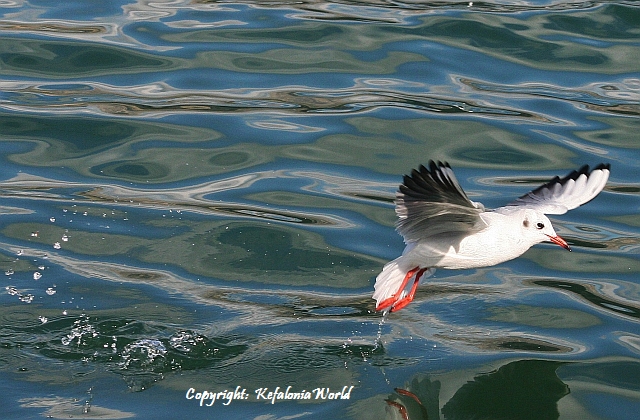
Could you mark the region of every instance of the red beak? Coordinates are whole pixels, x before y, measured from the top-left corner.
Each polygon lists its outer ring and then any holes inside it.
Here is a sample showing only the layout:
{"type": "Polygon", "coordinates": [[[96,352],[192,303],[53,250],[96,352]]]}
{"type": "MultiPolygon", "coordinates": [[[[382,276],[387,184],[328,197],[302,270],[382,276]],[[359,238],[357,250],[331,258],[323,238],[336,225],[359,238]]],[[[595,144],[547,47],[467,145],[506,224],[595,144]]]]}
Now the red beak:
{"type": "Polygon", "coordinates": [[[565,240],[559,236],[555,236],[555,237],[548,235],[547,236],[549,237],[550,241],[560,246],[569,251],[571,251],[571,249],[565,240]]]}

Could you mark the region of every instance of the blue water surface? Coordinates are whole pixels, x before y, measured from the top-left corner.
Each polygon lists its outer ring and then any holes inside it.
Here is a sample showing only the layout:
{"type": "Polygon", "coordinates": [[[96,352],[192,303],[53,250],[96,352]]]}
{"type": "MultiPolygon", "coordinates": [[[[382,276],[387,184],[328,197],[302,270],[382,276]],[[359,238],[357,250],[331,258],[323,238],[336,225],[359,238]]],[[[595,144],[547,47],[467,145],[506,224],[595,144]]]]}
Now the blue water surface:
{"type": "Polygon", "coordinates": [[[640,408],[639,151],[640,107],[640,8],[635,1],[358,2],[178,1],[166,2],[4,2],[0,7],[0,267],[5,274],[0,303],[0,359],[3,418],[180,418],[521,419],[630,419],[640,408]],[[395,231],[394,194],[405,173],[431,159],[449,162],[470,198],[490,208],[501,206],[557,175],[563,176],[585,164],[611,163],[611,176],[605,190],[591,203],[552,219],[556,231],[572,245],[572,254],[548,243],[535,246],[517,260],[475,270],[439,270],[420,287],[411,306],[383,318],[371,298],[375,278],[385,263],[403,253],[403,240],[395,231]],[[196,397],[221,395],[214,404],[196,397]]]}

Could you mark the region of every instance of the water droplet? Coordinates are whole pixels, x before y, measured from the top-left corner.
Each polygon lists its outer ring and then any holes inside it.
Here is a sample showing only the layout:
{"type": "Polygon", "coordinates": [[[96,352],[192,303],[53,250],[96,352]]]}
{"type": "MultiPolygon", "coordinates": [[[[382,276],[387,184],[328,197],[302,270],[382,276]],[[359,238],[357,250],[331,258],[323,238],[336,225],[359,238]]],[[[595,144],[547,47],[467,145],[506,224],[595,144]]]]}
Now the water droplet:
{"type": "Polygon", "coordinates": [[[20,295],[19,299],[23,302],[27,303],[31,303],[33,301],[34,297],[32,294],[28,294],[26,295],[20,295]]]}
{"type": "Polygon", "coordinates": [[[382,317],[379,323],[378,333],[374,342],[374,351],[378,349],[382,344],[382,329],[384,324],[385,324],[389,312],[388,308],[387,310],[383,311],[382,317]]]}
{"type": "Polygon", "coordinates": [[[122,352],[122,361],[120,364],[122,369],[126,369],[147,368],[154,365],[155,359],[163,360],[167,352],[166,348],[162,342],[156,339],[142,339],[126,345],[122,352]]]}

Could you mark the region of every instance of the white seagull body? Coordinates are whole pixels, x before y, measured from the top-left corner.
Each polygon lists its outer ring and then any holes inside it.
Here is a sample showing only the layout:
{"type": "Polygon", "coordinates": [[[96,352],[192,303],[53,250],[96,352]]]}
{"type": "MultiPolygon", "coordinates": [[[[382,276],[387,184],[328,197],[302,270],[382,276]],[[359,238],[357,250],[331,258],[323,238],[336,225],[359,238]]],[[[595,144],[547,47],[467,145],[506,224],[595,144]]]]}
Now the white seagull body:
{"type": "Polygon", "coordinates": [[[610,172],[610,164],[600,164],[590,171],[587,165],[561,179],[558,177],[504,206],[493,210],[486,210],[482,204],[471,201],[459,185],[452,170],[447,163],[429,161],[429,170],[423,166],[404,177],[396,196],[395,204],[398,217],[397,230],[404,238],[406,245],[403,255],[386,264],[376,279],[375,287],[376,310],[398,311],[412,301],[421,277],[426,272],[431,275],[436,268],[455,269],[465,269],[492,266],[518,257],[534,245],[548,240],[570,250],[565,240],[558,236],[545,214],[563,214],[595,198],[605,186],[610,172]],[[409,280],[415,276],[413,285],[406,291],[409,280]]]}

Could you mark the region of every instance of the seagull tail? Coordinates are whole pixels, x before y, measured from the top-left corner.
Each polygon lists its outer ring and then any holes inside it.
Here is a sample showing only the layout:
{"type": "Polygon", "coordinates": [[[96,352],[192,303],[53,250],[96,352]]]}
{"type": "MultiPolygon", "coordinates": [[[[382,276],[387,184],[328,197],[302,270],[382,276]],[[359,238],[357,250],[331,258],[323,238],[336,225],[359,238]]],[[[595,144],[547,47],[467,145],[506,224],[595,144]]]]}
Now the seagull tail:
{"type": "MultiPolygon", "coordinates": [[[[382,272],[376,277],[376,281],[374,287],[375,290],[372,298],[376,300],[376,307],[379,307],[382,302],[392,297],[399,299],[403,297],[406,293],[406,290],[400,291],[407,274],[413,267],[406,269],[402,268],[402,261],[403,257],[402,256],[392,261],[388,262],[383,268],[382,272]]],[[[423,279],[429,276],[436,270],[432,268],[425,272],[421,279],[423,279]]],[[[410,282],[404,286],[411,286],[410,282]]]]}

